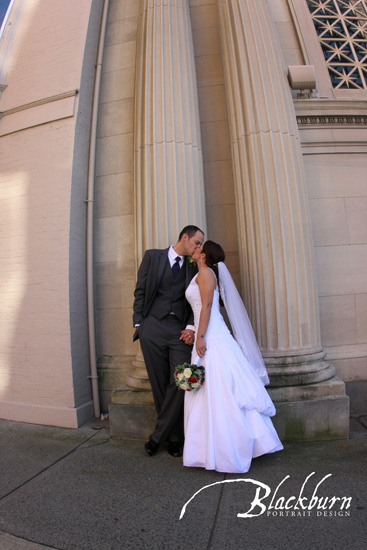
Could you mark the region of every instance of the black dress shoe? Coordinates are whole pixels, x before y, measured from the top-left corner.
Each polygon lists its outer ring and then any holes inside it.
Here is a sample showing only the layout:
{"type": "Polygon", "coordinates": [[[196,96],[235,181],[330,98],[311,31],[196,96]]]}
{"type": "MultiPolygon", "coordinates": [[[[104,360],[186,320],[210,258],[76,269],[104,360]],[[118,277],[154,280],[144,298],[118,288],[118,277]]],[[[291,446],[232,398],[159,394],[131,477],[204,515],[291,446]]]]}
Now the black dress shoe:
{"type": "Polygon", "coordinates": [[[178,443],[169,443],[168,448],[168,452],[171,456],[176,457],[181,457],[183,453],[182,452],[182,448],[180,444],[178,443]]]}
{"type": "Polygon", "coordinates": [[[155,455],[156,454],[158,450],[160,445],[151,440],[149,440],[144,446],[147,453],[151,456],[155,455]]]}

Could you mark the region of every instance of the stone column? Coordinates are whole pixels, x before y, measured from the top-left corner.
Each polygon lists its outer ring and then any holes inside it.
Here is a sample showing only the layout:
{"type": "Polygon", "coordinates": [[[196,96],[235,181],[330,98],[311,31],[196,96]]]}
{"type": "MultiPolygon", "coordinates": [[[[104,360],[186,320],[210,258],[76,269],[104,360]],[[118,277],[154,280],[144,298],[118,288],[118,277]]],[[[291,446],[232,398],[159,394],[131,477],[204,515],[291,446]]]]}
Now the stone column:
{"type": "Polygon", "coordinates": [[[190,222],[205,229],[205,208],[203,170],[199,115],[191,25],[189,15],[188,0],[144,0],[142,6],[137,67],[135,129],[135,202],[137,258],[139,264],[145,249],[165,247],[175,242],[182,227],[190,222]]]}
{"type": "MultiPolygon", "coordinates": [[[[188,224],[196,224],[205,231],[205,209],[203,168],[195,68],[191,27],[187,0],[143,0],[141,6],[137,56],[137,71],[135,97],[135,212],[137,268],[147,248],[163,248],[175,243],[181,229],[188,224]]],[[[141,352],[138,353],[127,381],[130,387],[141,390],[149,390],[150,386],[141,352]]]]}
{"type": "MultiPolygon", "coordinates": [[[[278,45],[265,0],[218,0],[230,126],[235,182],[243,291],[246,302],[270,376],[272,397],[281,401],[304,400],[307,392],[303,386],[324,381],[334,377],[334,368],[325,361],[320,339],[319,316],[313,248],[303,163],[291,94],[278,50],[278,45]]],[[[286,417],[284,433],[288,431],[289,423],[286,417]]],[[[308,395],[316,395],[315,388],[308,395]]]]}

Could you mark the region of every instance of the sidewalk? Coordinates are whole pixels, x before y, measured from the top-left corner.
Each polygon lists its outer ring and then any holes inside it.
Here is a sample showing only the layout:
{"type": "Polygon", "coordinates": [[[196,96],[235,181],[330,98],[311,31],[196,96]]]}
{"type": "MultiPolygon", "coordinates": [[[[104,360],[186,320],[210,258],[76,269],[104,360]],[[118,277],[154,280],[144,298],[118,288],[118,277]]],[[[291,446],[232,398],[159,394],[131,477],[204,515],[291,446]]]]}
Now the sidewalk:
{"type": "Polygon", "coordinates": [[[110,440],[107,421],[92,421],[78,430],[39,426],[0,420],[1,449],[0,454],[1,479],[0,484],[0,550],[42,550],[46,548],[64,550],[235,550],[239,549],[260,550],[319,550],[360,550],[366,546],[367,523],[367,417],[351,420],[351,438],[347,440],[286,444],[284,451],[254,459],[248,474],[226,474],[182,467],[182,459],[171,457],[163,447],[154,458],[146,455],[142,442],[110,440]],[[183,506],[199,489],[203,489],[187,506],[183,518],[179,519],[183,506]],[[254,500],[253,517],[237,517],[237,514],[248,513],[254,500]],[[331,509],[332,497],[352,497],[348,508],[348,501],[335,499],[331,509]]]}

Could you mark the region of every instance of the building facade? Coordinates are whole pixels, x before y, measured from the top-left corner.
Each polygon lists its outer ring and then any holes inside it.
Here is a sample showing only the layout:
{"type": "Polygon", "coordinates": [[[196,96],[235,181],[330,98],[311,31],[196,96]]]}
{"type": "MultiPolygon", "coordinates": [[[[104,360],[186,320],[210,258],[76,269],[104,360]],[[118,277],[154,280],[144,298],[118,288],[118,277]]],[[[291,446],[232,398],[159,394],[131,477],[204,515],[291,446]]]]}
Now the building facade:
{"type": "Polygon", "coordinates": [[[145,436],[154,412],[141,353],[132,340],[132,307],[137,268],[144,249],[173,244],[182,225],[192,222],[204,228],[207,236],[223,245],[229,267],[242,294],[270,374],[270,392],[279,412],[274,422],[284,440],[347,437],[350,393],[352,409],[361,410],[367,375],[367,1],[363,0],[140,0],[63,0],[12,0],[5,18],[0,43],[0,128],[1,150],[0,183],[3,213],[1,220],[1,309],[0,418],[76,427],[111,404],[111,424],[116,436],[145,436]],[[296,83],[292,76],[307,72],[315,82],[296,83]]]}

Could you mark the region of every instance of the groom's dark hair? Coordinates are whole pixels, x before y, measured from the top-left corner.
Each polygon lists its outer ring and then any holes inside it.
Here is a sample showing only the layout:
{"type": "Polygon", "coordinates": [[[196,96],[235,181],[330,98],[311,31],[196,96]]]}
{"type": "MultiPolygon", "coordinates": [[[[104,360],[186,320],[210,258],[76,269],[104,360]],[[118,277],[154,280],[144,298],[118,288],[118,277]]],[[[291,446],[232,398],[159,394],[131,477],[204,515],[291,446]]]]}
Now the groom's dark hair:
{"type": "Polygon", "coordinates": [[[204,233],[200,228],[194,225],[187,225],[180,232],[178,240],[182,240],[181,239],[184,234],[187,234],[189,238],[193,237],[198,230],[204,234],[204,233]]]}

